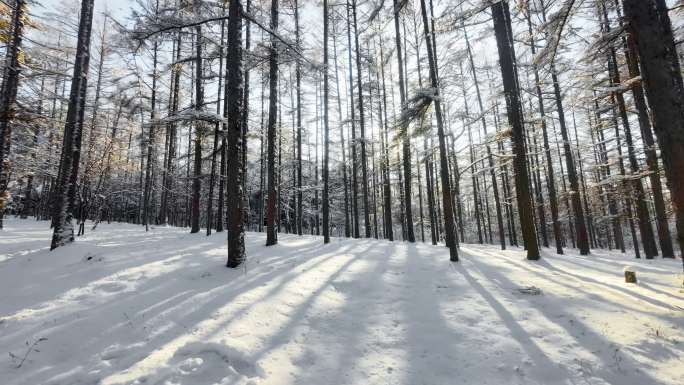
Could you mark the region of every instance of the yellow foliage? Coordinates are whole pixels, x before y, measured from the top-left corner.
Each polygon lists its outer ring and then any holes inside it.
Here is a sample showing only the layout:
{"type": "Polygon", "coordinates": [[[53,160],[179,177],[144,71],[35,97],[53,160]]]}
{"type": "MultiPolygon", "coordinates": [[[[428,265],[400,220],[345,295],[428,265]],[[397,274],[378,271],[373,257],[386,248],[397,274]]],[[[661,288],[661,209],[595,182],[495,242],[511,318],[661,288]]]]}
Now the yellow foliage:
{"type": "MultiPolygon", "coordinates": [[[[4,3],[0,2],[0,43],[7,43],[10,41],[12,34],[12,10],[4,3]]],[[[24,28],[41,29],[41,26],[28,17],[28,5],[24,4],[24,15],[21,20],[24,25],[24,28]]]]}

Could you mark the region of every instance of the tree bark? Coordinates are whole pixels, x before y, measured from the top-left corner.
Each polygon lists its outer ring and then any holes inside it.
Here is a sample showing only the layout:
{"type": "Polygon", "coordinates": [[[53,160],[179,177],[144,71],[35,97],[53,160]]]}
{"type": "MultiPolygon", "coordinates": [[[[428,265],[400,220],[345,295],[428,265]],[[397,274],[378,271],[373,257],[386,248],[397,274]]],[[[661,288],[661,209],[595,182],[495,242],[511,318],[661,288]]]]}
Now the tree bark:
{"type": "Polygon", "coordinates": [[[77,48],[66,120],[60,165],[57,184],[53,223],[53,234],[51,244],[51,250],[74,241],[74,231],[72,222],[76,196],[78,172],[80,164],[80,155],[85,104],[90,56],[90,43],[91,37],[94,0],[83,0],[81,4],[80,20],[79,24],[77,48]]]}
{"type": "MultiPolygon", "coordinates": [[[[198,119],[195,122],[194,156],[193,169],[191,209],[191,233],[196,233],[200,231],[200,200],[202,181],[201,183],[202,173],[202,146],[205,135],[205,123],[198,119]]],[[[195,109],[199,114],[204,108],[203,66],[203,61],[202,57],[203,53],[202,45],[203,43],[202,30],[200,24],[195,28],[196,34],[195,83],[195,109]]]]}
{"type": "MultiPolygon", "coordinates": [[[[540,124],[543,136],[544,148],[548,179],[548,189],[552,220],[552,226],[557,254],[563,254],[561,228],[558,216],[558,201],[555,183],[555,177],[547,129],[545,108],[538,67],[536,63],[533,66],[536,94],[538,102],[538,108],[540,116],[540,124]]],[[[528,12],[527,17],[528,31],[530,35],[530,44],[532,57],[536,55],[536,42],[534,38],[530,14],[528,12]]],[[[541,6],[544,7],[543,0],[541,6]]]]}
{"type": "MultiPolygon", "coordinates": [[[[407,239],[410,242],[415,242],[412,213],[412,194],[411,192],[412,184],[410,138],[407,127],[402,136],[402,150],[404,181],[404,189],[403,193],[407,239]]],[[[406,108],[406,80],[404,74],[404,64],[402,54],[401,35],[399,25],[400,10],[399,7],[399,0],[393,0],[393,6],[395,33],[396,54],[398,64],[400,100],[402,114],[406,108]]]]}
{"type": "MultiPolygon", "coordinates": [[[[276,220],[277,210],[276,212],[277,198],[276,173],[275,164],[277,131],[278,103],[278,50],[276,37],[271,35],[269,51],[269,111],[267,127],[267,177],[268,191],[266,220],[267,222],[267,234],[266,247],[277,244],[276,220]]],[[[278,0],[271,0],[271,14],[270,27],[272,31],[277,33],[278,27],[278,0]]]]}
{"type": "Polygon", "coordinates": [[[518,82],[509,9],[507,1],[501,1],[491,5],[491,9],[496,37],[508,114],[509,123],[512,129],[512,142],[513,146],[516,189],[521,227],[527,252],[527,259],[536,260],[540,258],[534,221],[532,214],[532,205],[530,200],[529,181],[526,165],[526,149],[524,135],[523,120],[519,93],[518,82]]]}
{"type": "MultiPolygon", "coordinates": [[[[212,226],[214,225],[213,220],[214,216],[213,209],[214,185],[215,185],[217,162],[217,155],[219,147],[220,132],[221,126],[220,122],[215,122],[213,141],[209,187],[209,194],[207,206],[207,236],[211,235],[212,226]]],[[[221,21],[221,34],[219,52],[219,70],[217,90],[217,99],[216,112],[218,116],[221,111],[221,105],[222,75],[223,68],[225,28],[225,21],[221,21]]],[[[219,209],[217,217],[221,217],[221,212],[219,209]]],[[[223,11],[225,13],[225,7],[223,11]]]]}
{"type": "MultiPolygon", "coordinates": [[[[674,258],[674,251],[665,204],[663,196],[660,173],[656,151],[656,146],[653,139],[653,133],[649,116],[642,82],[635,82],[632,87],[633,101],[638,114],[638,119],[648,168],[652,194],[653,196],[657,229],[659,242],[663,258],[674,258]]],[[[641,71],[639,67],[637,44],[633,33],[628,33],[625,44],[625,54],[629,71],[630,78],[634,79],[641,76],[641,71]]]]}
{"type": "Polygon", "coordinates": [[[435,97],[433,101],[435,108],[435,113],[437,122],[440,158],[440,176],[442,184],[442,200],[444,220],[446,244],[450,251],[450,261],[458,261],[458,246],[455,237],[455,231],[452,200],[451,194],[450,181],[448,170],[448,158],[445,139],[444,125],[441,105],[441,101],[439,97],[439,84],[437,76],[437,64],[433,48],[428,21],[426,5],[425,0],[421,0],[421,11],[429,63],[431,86],[434,89],[435,97]]]}
{"type": "Polygon", "coordinates": [[[323,41],[323,112],[324,116],[323,125],[324,134],[323,167],[322,173],[323,181],[323,190],[322,194],[323,206],[322,212],[323,216],[323,229],[324,243],[330,243],[330,232],[329,189],[329,170],[328,172],[329,162],[329,73],[328,69],[329,61],[328,47],[329,33],[328,0],[323,0],[323,41]]]}
{"type": "Polygon", "coordinates": [[[9,193],[7,190],[11,173],[11,162],[10,157],[12,130],[12,122],[15,112],[15,105],[21,69],[21,65],[19,61],[24,28],[24,16],[26,9],[26,0],[17,0],[15,4],[15,8],[12,14],[12,32],[11,39],[6,48],[6,52],[5,65],[3,73],[2,93],[0,95],[0,230],[3,229],[3,222],[5,207],[9,198],[9,193]]]}
{"type": "Polygon", "coordinates": [[[360,145],[361,155],[362,180],[364,215],[364,222],[365,238],[371,238],[371,229],[369,213],[369,191],[368,186],[367,163],[366,143],[365,132],[365,115],[362,80],[361,53],[359,43],[359,34],[357,20],[357,7],[356,0],[351,0],[355,42],[355,56],[357,71],[358,100],[359,110],[360,145]]]}
{"type": "Polygon", "coordinates": [[[231,165],[227,172],[227,184],[226,215],[228,220],[227,237],[227,251],[228,255],[227,267],[236,268],[246,259],[244,240],[244,220],[245,216],[242,178],[243,178],[240,153],[246,149],[246,143],[242,143],[242,136],[241,117],[244,112],[242,104],[243,82],[241,28],[242,8],[240,0],[229,0],[229,14],[227,34],[228,45],[226,53],[227,61],[225,82],[227,98],[227,107],[224,113],[229,118],[224,129],[227,139],[227,163],[231,165]]]}

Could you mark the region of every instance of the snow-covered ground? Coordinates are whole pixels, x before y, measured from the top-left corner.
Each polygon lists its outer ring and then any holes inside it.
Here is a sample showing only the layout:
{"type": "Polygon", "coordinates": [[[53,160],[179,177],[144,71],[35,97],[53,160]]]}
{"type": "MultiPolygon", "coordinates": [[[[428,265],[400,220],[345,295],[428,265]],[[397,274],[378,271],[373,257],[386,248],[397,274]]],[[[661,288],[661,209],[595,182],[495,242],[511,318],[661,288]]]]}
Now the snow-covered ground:
{"type": "Polygon", "coordinates": [[[493,246],[462,245],[460,264],[450,264],[445,248],[370,240],[335,240],[324,246],[320,237],[279,235],[279,245],[265,248],[263,234],[247,234],[249,260],[245,269],[225,269],[225,234],[188,234],[186,229],[156,228],[145,234],[144,228],[122,224],[103,224],[71,246],[48,252],[50,232],[47,223],[9,219],[0,235],[0,355],[0,384],[299,384],[322,385],[355,384],[635,384],[684,384],[684,293],[681,289],[681,260],[636,261],[627,255],[597,251],[589,256],[545,254],[540,262],[525,261],[521,249],[502,252],[493,246]],[[627,264],[636,268],[639,284],[624,284],[623,269],[627,264]]]}

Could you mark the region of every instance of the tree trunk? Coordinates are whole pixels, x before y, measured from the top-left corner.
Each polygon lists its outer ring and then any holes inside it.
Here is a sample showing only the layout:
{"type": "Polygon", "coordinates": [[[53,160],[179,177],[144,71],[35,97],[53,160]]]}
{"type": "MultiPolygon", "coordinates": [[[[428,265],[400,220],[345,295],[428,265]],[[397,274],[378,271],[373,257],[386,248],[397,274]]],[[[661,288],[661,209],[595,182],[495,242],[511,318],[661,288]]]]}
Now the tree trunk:
{"type": "MultiPolygon", "coordinates": [[[[172,192],[174,187],[175,176],[176,156],[177,126],[175,122],[169,122],[166,126],[169,138],[168,148],[166,156],[164,187],[162,194],[160,212],[161,219],[160,224],[167,224],[170,217],[172,208],[175,207],[175,197],[172,192]]],[[[171,69],[171,80],[169,110],[169,115],[175,114],[178,110],[179,103],[180,81],[181,69],[174,65],[171,69]]],[[[182,40],[181,39],[181,33],[179,32],[175,42],[175,63],[180,60],[182,40]]]]}
{"type": "MultiPolygon", "coordinates": [[[[147,144],[147,158],[145,174],[143,222],[146,231],[149,231],[150,209],[150,197],[153,181],[152,175],[153,171],[154,157],[154,146],[156,138],[157,118],[156,110],[157,90],[157,75],[158,53],[158,44],[156,40],[153,44],[152,57],[153,64],[150,109],[150,120],[147,144]]],[[[100,74],[98,77],[98,87],[100,82],[100,74]]],[[[158,11],[158,0],[155,7],[158,11]]],[[[102,68],[102,59],[100,65],[100,71],[102,68]]],[[[81,221],[85,221],[84,217],[81,221]]],[[[94,119],[92,124],[95,124],[94,119]]]]}
{"type": "MultiPolygon", "coordinates": [[[[654,204],[658,236],[663,258],[674,258],[674,253],[672,240],[663,195],[657,155],[651,125],[651,121],[649,117],[642,82],[635,82],[632,87],[633,101],[638,114],[638,119],[648,168],[650,181],[654,204]]],[[[641,71],[639,67],[637,44],[633,33],[628,33],[625,45],[625,54],[629,71],[630,78],[636,78],[641,76],[641,71]]]]}
{"type": "MultiPolygon", "coordinates": [[[[191,209],[191,233],[196,233],[200,231],[200,204],[202,168],[202,144],[204,140],[205,132],[205,123],[196,118],[195,125],[194,155],[193,168],[192,188],[191,209]]],[[[203,52],[202,47],[203,41],[201,26],[195,28],[196,32],[195,85],[195,109],[198,113],[202,111],[204,107],[203,64],[202,56],[203,52]]]]}
{"type": "MultiPolygon", "coordinates": [[[[213,204],[214,188],[216,176],[217,160],[217,155],[219,147],[219,137],[221,126],[220,122],[215,122],[213,142],[209,188],[209,194],[207,206],[207,236],[211,235],[211,229],[214,224],[213,221],[214,216],[213,209],[213,204]]],[[[222,82],[223,58],[225,31],[225,21],[221,21],[221,34],[219,52],[219,69],[217,91],[217,100],[216,111],[217,115],[220,115],[221,109],[221,98],[222,82]]],[[[219,209],[217,217],[221,217],[221,212],[219,209]]],[[[225,14],[225,7],[223,11],[225,14]]]]}
{"type": "MultiPolygon", "coordinates": [[[[7,190],[11,173],[11,164],[10,155],[12,131],[12,122],[15,113],[14,106],[16,99],[21,69],[19,58],[20,53],[24,27],[24,16],[26,9],[26,0],[17,0],[12,15],[12,33],[11,38],[6,48],[6,52],[5,65],[2,80],[2,91],[0,95],[0,229],[3,229],[3,222],[5,207],[9,198],[9,193],[7,190]]],[[[90,36],[88,32],[88,40],[90,36]]]]}
{"type": "MultiPolygon", "coordinates": [[[[332,37],[333,45],[333,64],[335,71],[335,80],[336,86],[335,90],[337,97],[337,104],[340,135],[342,162],[341,168],[342,168],[343,179],[344,201],[345,233],[345,237],[349,238],[351,234],[351,229],[349,211],[349,195],[348,186],[347,163],[344,134],[341,100],[339,78],[339,72],[337,64],[337,54],[336,33],[335,29],[336,23],[332,22],[333,33],[332,37]]],[[[301,133],[298,125],[298,144],[299,148],[298,153],[301,154],[301,133]]],[[[301,236],[301,212],[300,214],[300,221],[298,227],[298,232],[301,236]]],[[[301,116],[300,114],[299,103],[298,104],[298,122],[300,122],[301,116]]],[[[298,160],[300,165],[298,170],[301,170],[301,155],[298,160]]],[[[301,181],[299,186],[301,189],[301,181]]]]}
{"type": "Polygon", "coordinates": [[[371,230],[369,212],[369,191],[368,186],[367,163],[365,128],[365,116],[362,79],[361,54],[359,43],[359,34],[357,23],[357,9],[356,0],[351,0],[351,5],[353,20],[355,43],[355,58],[357,70],[358,101],[359,109],[359,119],[361,152],[362,184],[363,194],[364,222],[365,238],[371,238],[371,230]]]}
{"type": "MultiPolygon", "coordinates": [[[[563,254],[560,223],[558,217],[558,202],[555,183],[555,177],[547,130],[546,117],[545,109],[538,66],[534,63],[533,68],[536,94],[538,102],[538,108],[540,116],[540,124],[542,132],[544,145],[544,151],[546,159],[546,163],[548,179],[548,189],[552,220],[552,226],[557,254],[563,254]]],[[[527,17],[528,31],[530,35],[530,44],[532,57],[536,55],[536,42],[534,38],[530,14],[528,12],[527,17]]],[[[544,7],[543,0],[541,6],[544,7]]]]}
{"type": "MultiPolygon", "coordinates": [[[[302,120],[301,97],[301,64],[298,58],[295,65],[296,87],[296,97],[297,109],[296,111],[297,143],[297,209],[296,207],[297,215],[296,225],[297,227],[297,234],[301,236],[302,234],[303,209],[302,172],[302,120]]],[[[294,0],[295,29],[296,47],[300,49],[301,42],[299,20],[299,7],[298,0],[294,0]]]]}
{"type": "MultiPolygon", "coordinates": [[[[275,162],[278,108],[278,55],[277,38],[271,35],[269,51],[269,110],[267,130],[267,176],[268,192],[266,220],[267,220],[267,235],[266,246],[277,244],[276,221],[276,214],[277,194],[275,162]]],[[[277,33],[278,27],[278,0],[271,0],[271,14],[270,27],[272,31],[277,33]]]]}
{"type": "Polygon", "coordinates": [[[66,120],[60,165],[57,184],[53,223],[53,235],[51,243],[51,250],[74,241],[74,232],[72,220],[76,197],[77,181],[80,162],[80,155],[88,73],[90,56],[90,41],[91,37],[94,0],[82,0],[78,36],[77,48],[66,120]]]}
{"type": "Polygon", "coordinates": [[[491,5],[491,9],[496,37],[508,114],[509,123],[512,129],[512,142],[513,146],[516,189],[521,227],[527,252],[527,259],[535,260],[540,258],[534,222],[532,215],[532,205],[530,200],[529,179],[526,166],[526,149],[524,135],[523,120],[519,93],[518,82],[509,9],[507,1],[502,1],[491,5]]]}
{"type": "MultiPolygon", "coordinates": [[[[413,227],[412,210],[412,206],[411,202],[412,198],[411,190],[412,184],[411,164],[410,137],[407,126],[402,136],[402,153],[403,161],[404,189],[403,193],[407,239],[410,242],[415,242],[415,236],[413,227]]],[[[398,65],[400,100],[402,113],[406,110],[406,80],[404,74],[404,64],[402,54],[401,35],[399,27],[399,19],[400,15],[399,4],[399,0],[393,0],[396,53],[398,65]]]]}
{"type": "MultiPolygon", "coordinates": [[[[650,215],[646,204],[643,186],[640,179],[633,179],[628,185],[635,194],[634,202],[636,206],[638,224],[646,258],[651,259],[657,255],[657,247],[655,241],[655,237],[650,222],[650,215]]],[[[633,174],[639,173],[639,166],[634,151],[634,147],[631,134],[631,129],[623,95],[621,92],[613,92],[613,99],[616,101],[624,132],[628,151],[628,157],[630,164],[630,169],[633,174]]],[[[608,64],[611,86],[619,86],[621,82],[615,50],[611,45],[608,50],[608,64]]],[[[602,4],[601,9],[603,17],[604,33],[610,33],[610,27],[605,4],[602,4]]]]}
{"type": "Polygon", "coordinates": [[[349,82],[348,87],[350,96],[349,100],[351,131],[351,139],[350,150],[352,154],[352,211],[353,233],[354,238],[360,238],[358,207],[358,189],[357,174],[356,127],[353,79],[352,56],[351,29],[351,6],[348,0],[347,1],[346,5],[347,17],[347,33],[349,82]]]}
{"type": "Polygon", "coordinates": [[[421,0],[421,11],[429,63],[431,86],[434,90],[435,95],[434,104],[438,131],[440,162],[440,176],[442,184],[442,198],[446,244],[450,251],[450,261],[458,261],[458,246],[455,237],[455,233],[450,181],[448,170],[448,158],[445,139],[444,126],[437,74],[437,64],[431,38],[429,27],[425,0],[421,0]]]}
{"type": "Polygon", "coordinates": [[[329,31],[328,8],[328,0],[323,0],[323,22],[324,26],[323,37],[323,101],[323,111],[324,117],[323,124],[324,136],[323,165],[322,175],[323,179],[323,190],[322,194],[323,204],[323,229],[324,243],[330,243],[330,226],[329,221],[330,217],[329,206],[329,177],[328,173],[329,151],[329,73],[328,69],[329,61],[328,47],[329,31]]]}
{"type": "Polygon", "coordinates": [[[389,144],[388,140],[389,126],[387,111],[387,96],[385,78],[385,59],[382,39],[379,39],[380,51],[380,69],[382,92],[382,105],[383,107],[382,114],[384,121],[383,132],[380,133],[381,140],[382,154],[381,167],[383,176],[384,218],[384,233],[386,239],[394,241],[394,234],[392,214],[392,208],[389,161],[389,144]]]}
{"type": "Polygon", "coordinates": [[[241,117],[244,112],[242,102],[243,85],[241,28],[242,8],[240,0],[229,0],[229,14],[227,35],[228,45],[226,55],[227,59],[226,74],[226,83],[227,107],[224,113],[229,118],[224,129],[227,137],[227,163],[231,165],[227,172],[227,186],[226,215],[228,220],[227,237],[227,249],[228,255],[227,266],[233,268],[237,267],[245,260],[244,229],[244,202],[242,177],[243,179],[241,151],[246,150],[246,143],[242,142],[242,130],[241,117]]]}
{"type": "MultiPolygon", "coordinates": [[[[554,89],[554,93],[559,121],[559,127],[562,135],[566,166],[570,187],[571,201],[574,214],[574,223],[577,246],[581,255],[587,255],[590,251],[584,212],[581,201],[578,177],[573,155],[568,137],[561,91],[554,62],[551,62],[550,69],[554,89]]],[[[542,20],[546,24],[546,18],[545,7],[542,5],[542,20]]]]}

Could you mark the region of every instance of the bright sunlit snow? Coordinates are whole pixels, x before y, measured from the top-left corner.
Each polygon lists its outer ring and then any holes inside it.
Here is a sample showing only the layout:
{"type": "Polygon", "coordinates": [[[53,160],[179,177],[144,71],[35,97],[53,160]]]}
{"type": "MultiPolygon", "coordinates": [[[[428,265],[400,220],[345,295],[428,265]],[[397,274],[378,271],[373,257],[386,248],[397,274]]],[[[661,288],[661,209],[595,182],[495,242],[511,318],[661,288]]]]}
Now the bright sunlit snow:
{"type": "Polygon", "coordinates": [[[9,220],[0,238],[0,342],[4,355],[0,367],[1,384],[426,384],[684,384],[684,302],[679,260],[635,261],[632,256],[595,250],[590,256],[544,254],[540,262],[525,261],[521,248],[503,252],[492,246],[461,245],[461,263],[449,263],[446,248],[384,241],[335,239],[325,246],[319,237],[279,235],[280,244],[266,249],[263,234],[247,233],[249,260],[245,269],[225,269],[225,232],[208,237],[175,228],[155,228],[146,234],[140,226],[104,223],[74,244],[49,253],[47,248],[50,232],[46,222],[9,220]],[[623,268],[628,265],[637,271],[638,285],[624,283],[623,268]]]}

